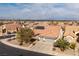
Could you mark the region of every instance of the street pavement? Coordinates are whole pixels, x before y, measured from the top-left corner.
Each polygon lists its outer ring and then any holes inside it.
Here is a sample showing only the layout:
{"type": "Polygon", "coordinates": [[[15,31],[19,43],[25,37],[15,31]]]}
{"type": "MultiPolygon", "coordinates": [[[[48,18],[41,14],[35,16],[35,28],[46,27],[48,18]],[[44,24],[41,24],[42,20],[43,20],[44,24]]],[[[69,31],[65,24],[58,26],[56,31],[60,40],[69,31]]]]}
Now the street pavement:
{"type": "MultiPolygon", "coordinates": [[[[32,51],[26,50],[21,49],[9,46],[5,44],[1,43],[1,41],[0,42],[0,56],[51,56],[51,55],[40,53],[32,51]]],[[[15,36],[9,36],[11,37],[6,37],[2,39],[0,39],[0,40],[5,40],[13,37],[15,36]]]]}
{"type": "Polygon", "coordinates": [[[51,56],[51,55],[40,53],[31,51],[25,50],[20,49],[9,46],[6,45],[0,42],[0,56],[51,56]]]}

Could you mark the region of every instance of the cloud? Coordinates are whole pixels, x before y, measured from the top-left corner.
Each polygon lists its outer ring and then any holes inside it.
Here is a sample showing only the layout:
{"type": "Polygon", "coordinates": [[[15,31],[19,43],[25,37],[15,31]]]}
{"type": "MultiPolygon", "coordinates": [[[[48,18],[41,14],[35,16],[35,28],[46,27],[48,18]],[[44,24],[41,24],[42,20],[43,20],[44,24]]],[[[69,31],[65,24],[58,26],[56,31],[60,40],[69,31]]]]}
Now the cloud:
{"type": "Polygon", "coordinates": [[[39,3],[35,4],[37,3],[33,4],[35,3],[28,3],[22,4],[16,3],[18,4],[8,4],[8,6],[4,6],[6,5],[2,6],[1,4],[0,11],[0,16],[7,17],[5,18],[9,17],[12,18],[13,17],[17,18],[30,19],[37,19],[35,20],[42,19],[79,19],[79,4],[71,3],[42,3],[44,4],[39,3]]]}

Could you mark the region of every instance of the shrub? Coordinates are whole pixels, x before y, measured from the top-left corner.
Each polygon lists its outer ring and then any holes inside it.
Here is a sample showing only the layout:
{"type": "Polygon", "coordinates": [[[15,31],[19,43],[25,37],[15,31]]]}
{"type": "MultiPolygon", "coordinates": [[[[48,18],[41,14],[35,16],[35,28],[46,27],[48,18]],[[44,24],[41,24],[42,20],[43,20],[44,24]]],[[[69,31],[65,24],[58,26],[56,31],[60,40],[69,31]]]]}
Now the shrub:
{"type": "Polygon", "coordinates": [[[76,46],[76,43],[71,43],[70,46],[70,48],[74,50],[76,46]]]}
{"type": "Polygon", "coordinates": [[[70,44],[67,40],[61,39],[57,40],[54,44],[54,47],[57,47],[61,49],[61,51],[63,51],[68,48],[70,44]]]}
{"type": "Polygon", "coordinates": [[[17,33],[16,37],[20,43],[19,45],[23,45],[23,42],[28,43],[29,43],[32,38],[34,34],[34,32],[29,28],[22,28],[18,31],[17,31],[16,35],[17,33]]]}

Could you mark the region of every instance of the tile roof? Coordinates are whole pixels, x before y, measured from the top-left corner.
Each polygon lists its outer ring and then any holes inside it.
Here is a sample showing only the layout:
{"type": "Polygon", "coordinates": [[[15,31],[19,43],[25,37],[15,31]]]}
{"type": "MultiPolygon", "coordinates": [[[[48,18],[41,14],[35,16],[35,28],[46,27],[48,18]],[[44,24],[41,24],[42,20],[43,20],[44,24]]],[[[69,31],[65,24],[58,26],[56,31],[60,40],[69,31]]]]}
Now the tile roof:
{"type": "Polygon", "coordinates": [[[15,32],[16,28],[20,28],[21,26],[21,25],[15,22],[13,23],[5,24],[6,30],[14,30],[15,32]]]}
{"type": "Polygon", "coordinates": [[[46,28],[42,30],[39,29],[35,29],[33,30],[35,34],[39,34],[39,36],[43,36],[46,37],[44,36],[49,37],[53,37],[54,38],[58,37],[60,30],[60,28],[62,27],[53,25],[51,26],[45,26],[46,28]]]}
{"type": "Polygon", "coordinates": [[[75,31],[75,32],[79,31],[79,26],[74,26],[76,25],[68,26],[69,25],[65,26],[65,31],[64,36],[70,36],[74,37],[76,35],[72,32],[75,31]]]}

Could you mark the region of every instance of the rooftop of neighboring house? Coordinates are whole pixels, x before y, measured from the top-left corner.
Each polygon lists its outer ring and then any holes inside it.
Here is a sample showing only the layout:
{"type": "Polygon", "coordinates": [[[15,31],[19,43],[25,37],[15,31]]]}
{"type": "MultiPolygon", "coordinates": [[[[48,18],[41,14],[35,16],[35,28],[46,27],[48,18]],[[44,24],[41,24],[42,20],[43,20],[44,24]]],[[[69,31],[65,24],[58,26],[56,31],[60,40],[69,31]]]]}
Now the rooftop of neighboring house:
{"type": "Polygon", "coordinates": [[[16,30],[16,28],[20,28],[21,26],[19,23],[15,22],[10,22],[1,26],[5,27],[7,30],[16,30]]]}
{"type": "MultiPolygon", "coordinates": [[[[61,22],[57,25],[49,25],[49,22],[45,21],[39,21],[31,22],[29,21],[24,24],[28,26],[26,27],[33,28],[33,30],[36,36],[37,35],[43,37],[57,38],[59,35],[61,27],[62,24],[63,26],[63,23],[65,26],[65,31],[64,36],[70,36],[75,37],[75,34],[72,32],[75,31],[75,32],[79,31],[79,26],[73,25],[72,26],[72,22],[70,22],[67,24],[65,24],[62,22],[61,22]],[[70,24],[71,25],[67,25],[69,24],[70,24]]],[[[18,26],[18,28],[22,27],[22,25],[15,21],[11,22],[9,22],[9,23],[2,25],[4,26],[5,25],[6,29],[9,30],[15,30],[18,26]]],[[[0,26],[1,29],[3,27],[1,26],[0,26]]]]}
{"type": "Polygon", "coordinates": [[[75,25],[69,26],[67,25],[65,26],[65,33],[64,33],[64,36],[72,36],[72,37],[75,37],[75,33],[74,32],[78,32],[79,31],[79,26],[75,26],[75,25]],[[73,32],[73,31],[75,31],[73,32]]]}
{"type": "Polygon", "coordinates": [[[68,24],[65,24],[62,22],[60,24],[56,25],[49,25],[48,22],[40,22],[36,25],[35,25],[33,30],[35,34],[39,35],[38,36],[51,37],[55,38],[59,36],[60,30],[62,25],[64,24],[65,27],[65,31],[64,36],[70,36],[75,37],[76,36],[74,32],[78,32],[79,30],[79,26],[78,26],[74,24],[72,23],[74,22],[68,22],[68,24]]]}
{"type": "Polygon", "coordinates": [[[48,23],[44,22],[46,23],[41,23],[43,22],[39,23],[38,26],[37,24],[33,30],[35,34],[39,34],[39,36],[41,36],[53,38],[57,38],[59,34],[61,27],[58,25],[48,25],[48,23]],[[37,28],[36,29],[36,27],[37,27],[37,28]]]}

